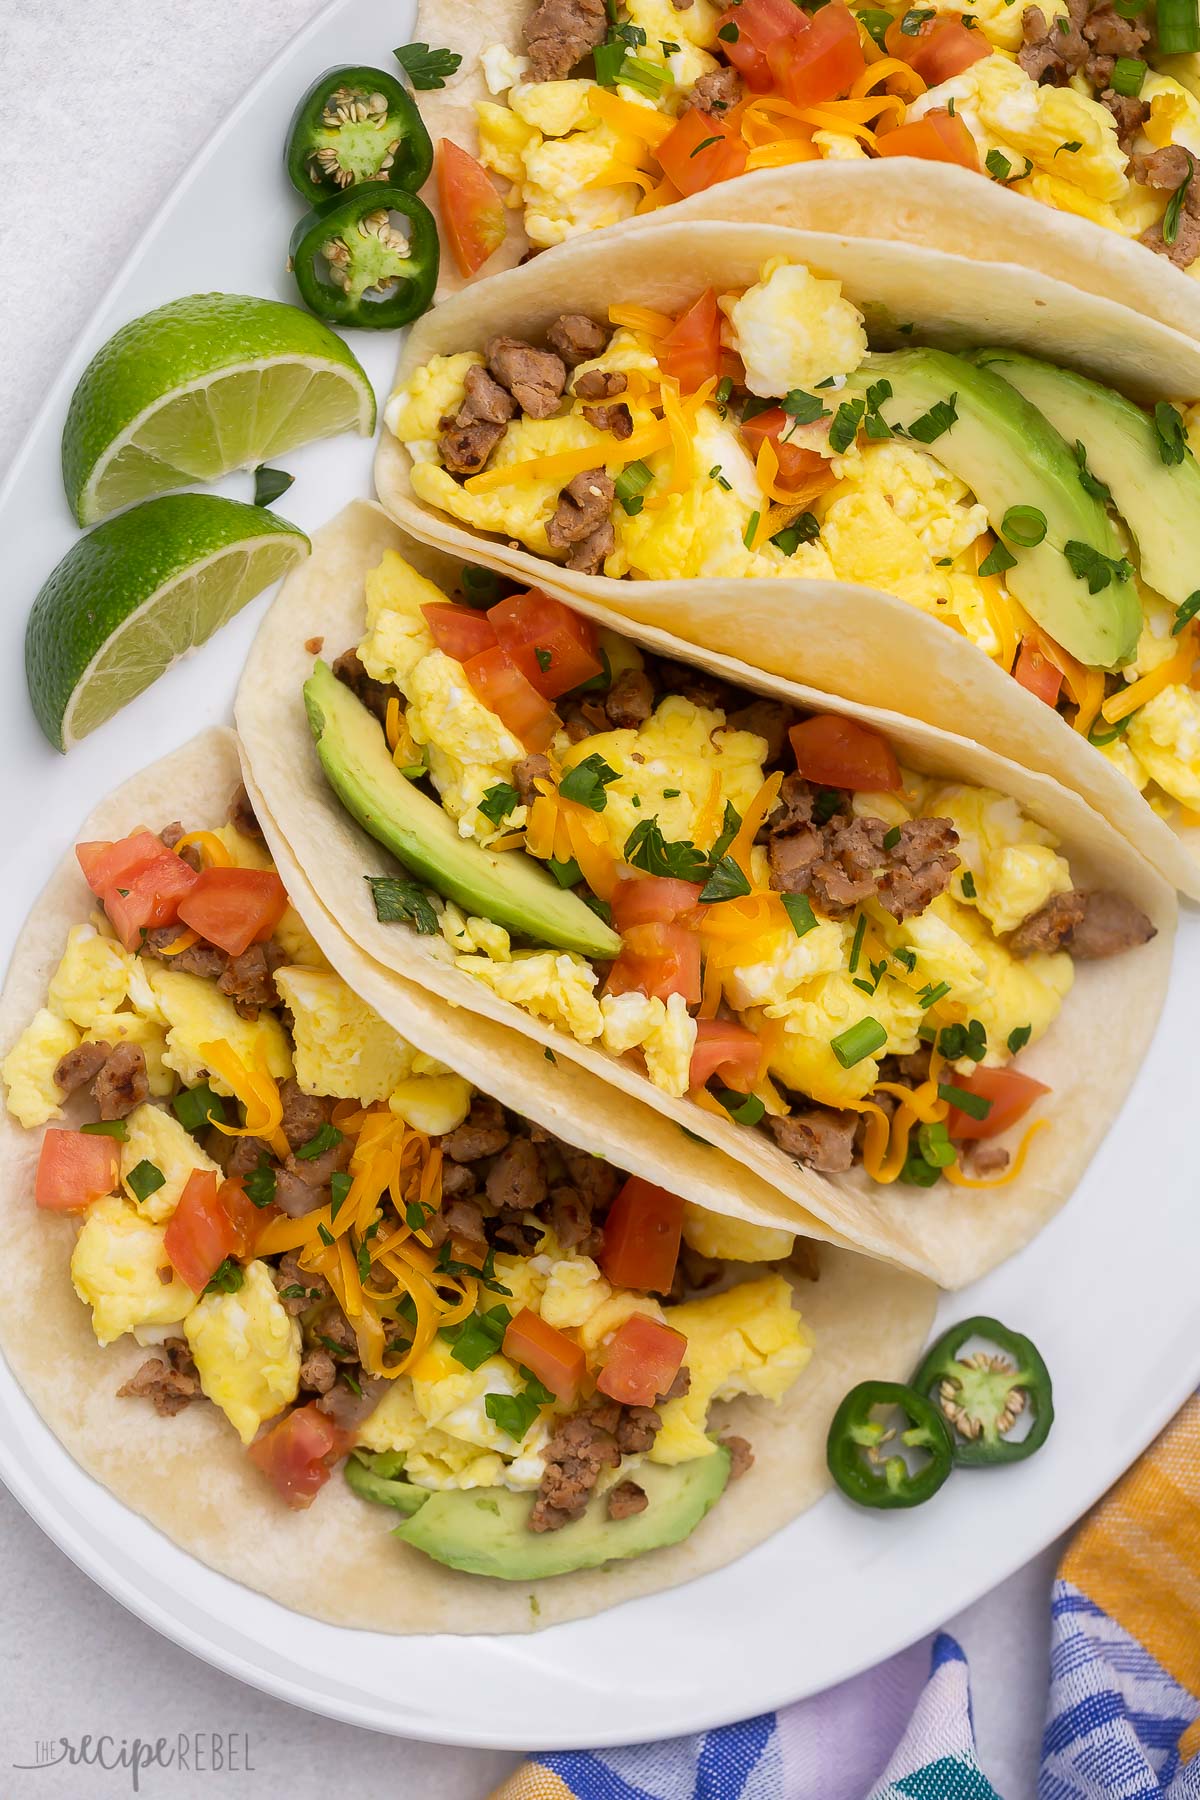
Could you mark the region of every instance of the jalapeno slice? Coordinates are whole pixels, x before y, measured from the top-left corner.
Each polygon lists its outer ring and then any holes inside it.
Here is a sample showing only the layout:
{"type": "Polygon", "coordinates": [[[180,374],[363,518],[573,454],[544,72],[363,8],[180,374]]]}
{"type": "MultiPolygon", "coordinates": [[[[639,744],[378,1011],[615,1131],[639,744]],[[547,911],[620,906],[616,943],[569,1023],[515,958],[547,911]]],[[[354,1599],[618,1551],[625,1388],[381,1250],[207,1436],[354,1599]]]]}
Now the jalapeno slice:
{"type": "Polygon", "coordinates": [[[367,183],[352,191],[345,200],[306,216],[293,233],[291,251],[293,273],[304,302],[318,316],[337,326],[391,330],[408,323],[428,308],[436,285],[439,265],[439,241],[433,216],[418,198],[396,187],[367,183]]]}
{"type": "Polygon", "coordinates": [[[934,1404],[951,1430],[954,1461],[961,1466],[977,1467],[1021,1461],[1035,1453],[1047,1439],[1054,1419],[1052,1384],[1048,1368],[1032,1341],[991,1317],[973,1316],[948,1329],[931,1347],[914,1376],[913,1386],[934,1404]],[[1032,1425],[1020,1440],[1008,1435],[1026,1409],[1032,1414],[1032,1425]],[[960,1358],[959,1353],[972,1337],[994,1346],[960,1358]]]}
{"type": "Polygon", "coordinates": [[[347,66],[330,69],[312,85],[298,106],[289,131],[285,159],[289,180],[310,206],[318,206],[363,183],[380,182],[416,193],[431,171],[433,156],[430,138],[413,99],[402,83],[385,71],[367,66],[347,66]]]}
{"type": "Polygon", "coordinates": [[[847,1497],[861,1506],[887,1510],[914,1507],[931,1498],[949,1477],[954,1459],[950,1431],[937,1409],[923,1394],[898,1382],[868,1381],[859,1384],[847,1394],[836,1411],[827,1438],[827,1465],[834,1480],[847,1497]],[[877,1408],[897,1408],[909,1423],[898,1432],[872,1416],[877,1408]],[[925,1454],[926,1460],[911,1472],[900,1450],[901,1446],[925,1454]]]}

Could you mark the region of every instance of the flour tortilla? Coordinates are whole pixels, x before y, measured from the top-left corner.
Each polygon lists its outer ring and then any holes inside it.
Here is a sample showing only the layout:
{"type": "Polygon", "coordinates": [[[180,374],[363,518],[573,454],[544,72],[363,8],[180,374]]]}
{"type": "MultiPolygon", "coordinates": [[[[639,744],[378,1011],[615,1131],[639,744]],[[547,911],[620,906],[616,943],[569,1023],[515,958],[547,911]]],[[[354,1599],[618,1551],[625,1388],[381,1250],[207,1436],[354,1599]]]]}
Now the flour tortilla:
{"type": "MultiPolygon", "coordinates": [[[[321,636],[331,656],[358,642],[364,628],[363,580],[390,547],[449,589],[461,565],[411,541],[375,507],[354,503],[315,538],[313,556],[286,584],[255,639],[237,699],[238,726],[256,792],[326,911],[365,955],[461,1009],[464,1045],[483,1019],[493,1020],[605,1078],[623,1093],[716,1145],[741,1166],[737,1181],[758,1177],[844,1239],[957,1287],[973,1279],[1026,1243],[1071,1193],[1133,1080],[1166,992],[1175,909],[1174,897],[1164,883],[1093,810],[1045,776],[1021,768],[970,742],[888,712],[858,706],[767,675],[725,656],[689,648],[648,626],[632,626],[579,594],[559,593],[599,623],[624,631],[652,652],[687,661],[753,690],[864,720],[888,734],[905,764],[935,775],[990,786],[1015,798],[1030,815],[1056,832],[1082,884],[1117,887],[1144,908],[1160,929],[1152,943],[1110,962],[1078,965],[1074,988],[1049,1034],[1022,1056],[1022,1066],[1054,1088],[1048,1108],[1055,1125],[1034,1137],[1023,1173],[998,1190],[983,1193],[942,1183],[930,1190],[873,1184],[861,1170],[825,1178],[797,1165],[762,1134],[666,1095],[629,1064],[536,1020],[454,967],[449,948],[402,925],[383,925],[376,919],[365,876],[394,873],[396,864],[344,811],[321,771],[306,722],[301,689],[313,662],[305,641],[321,636]]],[[[637,1148],[615,1116],[608,1119],[611,1156],[623,1165],[637,1148]]],[[[404,1030],[400,1013],[372,994],[373,1003],[404,1030]]],[[[494,1089],[505,1098],[498,1069],[494,1089]]]]}
{"type": "MultiPolygon", "coordinates": [[[[33,1207],[34,1177],[42,1132],[23,1131],[5,1110],[0,1115],[0,1210],[8,1252],[8,1277],[0,1294],[0,1350],[33,1404],[75,1460],[116,1497],[209,1566],[291,1608],[337,1625],[395,1634],[523,1632],[591,1614],[722,1567],[786,1524],[815,1501],[828,1485],[823,1452],[828,1423],[845,1390],[867,1377],[908,1378],[934,1315],[935,1291],[928,1282],[842,1249],[823,1248],[819,1282],[798,1284],[798,1305],[817,1342],[811,1366],[779,1407],[749,1399],[716,1409],[722,1427],[747,1435],[756,1450],[756,1465],[684,1544],[614,1567],[527,1585],[489,1581],[444,1569],[388,1535],[397,1518],[386,1508],[361,1502],[337,1473],[305,1513],[287,1510],[251,1464],[231,1427],[215,1406],[195,1403],[173,1419],[160,1419],[146,1401],[117,1398],[117,1389],[150,1353],[126,1338],[102,1351],[93,1337],[88,1310],[73,1292],[68,1266],[75,1224],[33,1207]]],[[[78,838],[111,837],[180,817],[193,826],[222,824],[240,770],[233,733],[212,729],[122,786],[93,813],[78,838]]],[[[70,926],[86,918],[95,903],[69,850],[30,916],[13,957],[0,1005],[0,1057],[43,1001],[70,926]]],[[[394,1024],[447,1012],[438,1002],[381,969],[342,937],[288,858],[280,872],[331,962],[375,1006],[385,997],[394,1024]]],[[[550,1099],[528,1114],[594,1152],[613,1148],[605,1123],[619,1096],[581,1069],[565,1068],[550,1099]]],[[[483,1019],[468,1034],[514,1073],[510,1087],[540,1101],[546,1066],[540,1051],[483,1019]]],[[[711,1199],[711,1174],[673,1128],[654,1120],[655,1142],[666,1141],[657,1173],[690,1197],[711,1199]]],[[[760,1223],[781,1223],[779,1202],[742,1191],[720,1210],[760,1223]]]]}
{"type": "MultiPolygon", "coordinates": [[[[1079,216],[1031,200],[1003,185],[959,166],[909,158],[817,161],[755,172],[613,227],[605,234],[657,227],[663,220],[702,219],[758,222],[850,237],[893,240],[986,263],[1004,263],[1062,281],[1090,295],[1119,302],[1141,316],[1200,340],[1200,281],[1136,241],[1079,216]]],[[[506,95],[489,93],[479,53],[494,43],[524,53],[523,27],[534,0],[421,0],[416,35],[462,54],[462,64],[445,88],[416,96],[432,137],[448,137],[478,158],[477,100],[506,104],[506,95]]],[[[529,247],[520,207],[508,210],[506,240],[483,268],[480,279],[515,265],[529,247]]],[[[465,284],[451,265],[438,292],[453,292],[465,284]]]]}
{"type": "MultiPolygon", "coordinates": [[[[594,235],[455,297],[416,325],[400,356],[397,385],[435,354],[479,347],[497,331],[535,337],[562,311],[582,305],[602,319],[610,303],[633,300],[667,312],[676,311],[706,285],[733,290],[754,282],[767,258],[786,255],[838,280],[866,318],[873,347],[903,347],[909,340],[897,327],[916,321],[922,339],[953,350],[985,343],[1021,348],[1120,387],[1140,401],[1200,396],[1200,344],[1117,306],[1013,266],[987,266],[908,245],[741,223],[697,222],[594,235]]],[[[511,543],[458,524],[412,494],[410,455],[384,426],[375,464],[376,487],[383,506],[407,531],[470,560],[483,560],[523,581],[554,582],[628,617],[763,669],[872,706],[891,708],[941,728],[973,736],[986,747],[1064,782],[1110,820],[1175,887],[1200,899],[1200,828],[1171,826],[1156,814],[1116,766],[959,634],[894,596],[858,584],[798,579],[650,581],[576,575],[511,543]]]]}

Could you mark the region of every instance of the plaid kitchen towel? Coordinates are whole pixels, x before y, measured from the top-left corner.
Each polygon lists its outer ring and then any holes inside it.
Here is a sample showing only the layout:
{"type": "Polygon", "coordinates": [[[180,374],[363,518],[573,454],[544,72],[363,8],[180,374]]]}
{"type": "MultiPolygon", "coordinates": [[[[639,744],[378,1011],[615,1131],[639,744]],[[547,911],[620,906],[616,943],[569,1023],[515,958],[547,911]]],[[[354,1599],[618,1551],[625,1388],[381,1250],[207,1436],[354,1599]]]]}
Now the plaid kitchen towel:
{"type": "MultiPolygon", "coordinates": [[[[1037,1800],[1200,1800],[1200,1512],[1200,1402],[1196,1397],[1079,1529],[1061,1565],[1051,1604],[1051,1681],[1037,1800]]],[[[783,1710],[683,1739],[618,1750],[537,1754],[496,1791],[491,1800],[1003,1800],[977,1763],[966,1658],[952,1636],[942,1633],[836,1688],[783,1710]]]]}

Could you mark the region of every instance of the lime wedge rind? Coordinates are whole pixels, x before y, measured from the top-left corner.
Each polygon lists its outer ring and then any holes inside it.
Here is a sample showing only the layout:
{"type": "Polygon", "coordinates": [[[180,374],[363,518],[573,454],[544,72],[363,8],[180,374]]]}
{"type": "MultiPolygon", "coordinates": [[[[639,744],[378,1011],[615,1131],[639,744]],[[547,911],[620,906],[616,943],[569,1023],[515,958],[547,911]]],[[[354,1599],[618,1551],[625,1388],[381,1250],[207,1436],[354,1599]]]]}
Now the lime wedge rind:
{"type": "Polygon", "coordinates": [[[26,634],[26,672],[34,714],[50,742],[63,751],[105,722],[181,657],[206,642],[246,604],[309,553],[309,539],[293,525],[264,510],[214,496],[187,494],[150,500],[101,525],[75,545],[46,581],[32,608],[26,634]]]}

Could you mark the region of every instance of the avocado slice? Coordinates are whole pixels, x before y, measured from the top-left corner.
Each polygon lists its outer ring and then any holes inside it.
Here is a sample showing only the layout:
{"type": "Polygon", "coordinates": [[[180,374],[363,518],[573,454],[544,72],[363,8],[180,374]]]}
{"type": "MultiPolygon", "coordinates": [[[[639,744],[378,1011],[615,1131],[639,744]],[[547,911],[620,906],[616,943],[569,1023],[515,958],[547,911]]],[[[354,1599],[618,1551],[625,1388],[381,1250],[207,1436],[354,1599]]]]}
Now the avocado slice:
{"type": "MultiPolygon", "coordinates": [[[[531,1496],[498,1488],[446,1491],[428,1494],[413,1515],[396,1528],[394,1535],[447,1567],[509,1581],[531,1581],[624,1560],[686,1539],[723,1493],[730,1475],[730,1453],[719,1444],[711,1455],[673,1466],[642,1464],[633,1474],[650,1502],[642,1512],[619,1522],[608,1519],[606,1495],[594,1498],[581,1518],[554,1532],[535,1533],[528,1528],[531,1496]]],[[[388,1489],[405,1485],[388,1482],[388,1489]]]]}
{"type": "Polygon", "coordinates": [[[887,379],[893,392],[877,408],[888,425],[908,428],[938,403],[955,398],[955,422],[921,446],[969,486],[987,511],[990,525],[1018,561],[1005,574],[1006,584],[1027,612],[1069,653],[1090,667],[1114,668],[1133,656],[1141,628],[1141,606],[1133,580],[1112,579],[1095,593],[1072,569],[1063,552],[1069,541],[1082,544],[1106,559],[1120,559],[1120,547],[1103,505],[1083,489],[1073,450],[1038,409],[996,373],[946,352],[924,347],[889,353],[871,353],[848,380],[844,393],[866,397],[872,385],[887,379]],[[1040,545],[1022,548],[1002,536],[1004,514],[1014,506],[1034,506],[1044,514],[1048,530],[1040,545]]]}
{"type": "Polygon", "coordinates": [[[1031,402],[1069,443],[1082,443],[1091,472],[1109,487],[1116,510],[1123,515],[1137,547],[1141,573],[1148,585],[1179,607],[1200,584],[1200,466],[1186,446],[1180,462],[1164,463],[1153,417],[1119,393],[1072,371],[1003,348],[971,352],[971,360],[994,371],[1031,402]]]}
{"type": "Polygon", "coordinates": [[[620,950],[621,939],[573,892],[560,888],[551,875],[521,850],[497,854],[462,836],[443,809],[402,774],[392,760],[378,722],[322,660],[304,687],[305,704],[321,765],[333,789],[354,818],[418,878],[471,913],[493,920],[520,937],[597,960],[613,960],[620,950]]]}
{"type": "Polygon", "coordinates": [[[413,1485],[402,1478],[403,1455],[392,1452],[376,1453],[357,1451],[348,1458],[344,1471],[346,1481],[353,1491],[365,1500],[389,1506],[411,1517],[430,1497],[430,1491],[413,1485]]]}

